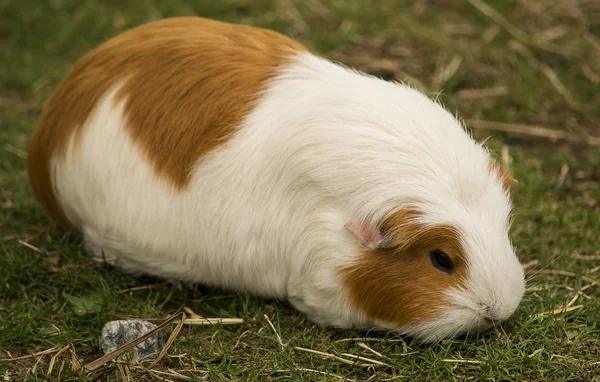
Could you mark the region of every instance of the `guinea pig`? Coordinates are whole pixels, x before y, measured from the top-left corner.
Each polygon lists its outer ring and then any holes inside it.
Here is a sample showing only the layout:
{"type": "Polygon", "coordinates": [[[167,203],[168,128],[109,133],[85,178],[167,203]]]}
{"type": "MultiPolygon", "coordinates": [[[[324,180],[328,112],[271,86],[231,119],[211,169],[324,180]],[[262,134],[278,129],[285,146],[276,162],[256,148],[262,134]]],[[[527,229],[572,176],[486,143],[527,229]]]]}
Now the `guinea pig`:
{"type": "Polygon", "coordinates": [[[495,162],[488,149],[473,139],[458,120],[439,103],[407,85],[379,79],[322,58],[299,43],[273,31],[194,17],[159,20],[125,31],[84,55],[58,86],[46,106],[30,142],[27,171],[35,198],[53,219],[81,235],[90,254],[112,259],[125,270],[287,301],[317,325],[344,328],[390,330],[427,343],[482,331],[511,317],[525,294],[524,272],[509,239],[512,176],[495,162]]]}

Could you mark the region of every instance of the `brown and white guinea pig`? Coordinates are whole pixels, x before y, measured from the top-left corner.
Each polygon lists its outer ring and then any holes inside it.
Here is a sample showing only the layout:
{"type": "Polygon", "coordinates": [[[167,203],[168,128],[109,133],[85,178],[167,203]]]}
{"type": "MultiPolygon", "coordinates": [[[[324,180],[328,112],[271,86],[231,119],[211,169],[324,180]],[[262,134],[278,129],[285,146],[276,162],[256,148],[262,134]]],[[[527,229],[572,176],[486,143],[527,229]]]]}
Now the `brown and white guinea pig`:
{"type": "Polygon", "coordinates": [[[61,83],[47,105],[31,141],[28,168],[32,190],[49,215],[82,234],[91,254],[111,258],[128,270],[287,300],[314,322],[323,326],[390,329],[428,342],[483,330],[511,316],[522,300],[525,284],[523,271],[508,236],[511,205],[509,191],[511,178],[441,105],[408,86],[377,79],[314,55],[300,44],[272,31],[191,17],[152,22],[120,34],[84,56],[61,83]]]}

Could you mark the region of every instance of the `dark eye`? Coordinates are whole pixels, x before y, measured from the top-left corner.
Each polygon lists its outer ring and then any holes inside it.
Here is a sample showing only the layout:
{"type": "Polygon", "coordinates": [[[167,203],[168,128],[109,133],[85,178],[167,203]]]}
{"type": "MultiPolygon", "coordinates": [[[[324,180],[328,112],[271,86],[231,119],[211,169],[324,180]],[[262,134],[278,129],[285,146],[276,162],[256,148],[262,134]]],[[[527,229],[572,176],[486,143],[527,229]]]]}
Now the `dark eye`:
{"type": "Polygon", "coordinates": [[[430,252],[430,258],[432,263],[434,267],[446,273],[450,274],[454,271],[455,267],[454,263],[448,255],[444,252],[440,250],[435,250],[430,252]]]}

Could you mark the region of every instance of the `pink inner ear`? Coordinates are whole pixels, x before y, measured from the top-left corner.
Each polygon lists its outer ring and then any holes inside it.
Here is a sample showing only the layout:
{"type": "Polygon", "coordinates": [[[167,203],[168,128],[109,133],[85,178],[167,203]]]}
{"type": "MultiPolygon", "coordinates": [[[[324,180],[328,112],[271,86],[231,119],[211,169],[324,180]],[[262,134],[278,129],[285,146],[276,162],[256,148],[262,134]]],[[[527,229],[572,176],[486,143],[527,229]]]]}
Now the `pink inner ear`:
{"type": "Polygon", "coordinates": [[[354,234],[361,242],[365,246],[372,249],[376,248],[380,245],[383,240],[383,238],[380,231],[376,225],[369,226],[368,224],[362,223],[354,219],[347,223],[344,227],[354,234]]]}

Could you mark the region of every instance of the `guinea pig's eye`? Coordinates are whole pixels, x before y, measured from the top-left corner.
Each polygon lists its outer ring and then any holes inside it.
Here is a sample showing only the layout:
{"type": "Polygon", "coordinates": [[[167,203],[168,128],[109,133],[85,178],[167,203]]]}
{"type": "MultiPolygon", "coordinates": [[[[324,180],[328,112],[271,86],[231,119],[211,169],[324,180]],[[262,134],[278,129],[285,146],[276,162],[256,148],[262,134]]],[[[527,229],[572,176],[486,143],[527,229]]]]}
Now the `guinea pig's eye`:
{"type": "Polygon", "coordinates": [[[434,267],[446,273],[450,274],[454,271],[455,267],[454,263],[448,255],[444,252],[440,250],[435,250],[430,252],[430,258],[432,263],[434,267]]]}

